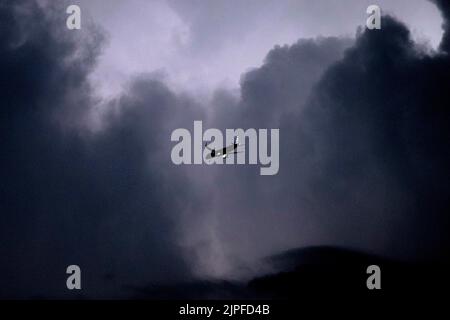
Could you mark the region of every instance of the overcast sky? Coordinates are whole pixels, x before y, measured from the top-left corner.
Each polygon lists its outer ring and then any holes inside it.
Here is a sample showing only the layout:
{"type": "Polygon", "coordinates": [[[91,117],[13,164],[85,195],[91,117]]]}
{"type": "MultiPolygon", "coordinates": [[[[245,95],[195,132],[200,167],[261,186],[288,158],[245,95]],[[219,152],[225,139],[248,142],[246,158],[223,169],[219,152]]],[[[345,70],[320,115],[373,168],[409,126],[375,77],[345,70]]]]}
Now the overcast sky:
{"type": "MultiPolygon", "coordinates": [[[[295,0],[277,1],[267,0],[229,1],[176,0],[158,1],[134,0],[128,1],[114,0],[105,5],[103,0],[79,2],[92,20],[104,29],[107,40],[92,79],[98,84],[103,95],[119,95],[123,93],[121,86],[129,86],[129,80],[141,73],[153,73],[176,93],[184,92],[199,101],[200,106],[213,110],[210,125],[225,128],[226,118],[228,127],[270,127],[282,127],[283,134],[289,134],[285,149],[296,143],[299,151],[303,148],[281,120],[287,110],[296,109],[308,100],[311,88],[330,64],[342,57],[343,49],[350,43],[318,43],[316,49],[309,48],[307,44],[296,43],[300,39],[335,36],[340,39],[355,38],[357,26],[364,26],[367,17],[366,8],[374,2],[356,0],[334,1],[321,0],[317,1],[295,0]],[[254,120],[238,121],[250,115],[230,110],[233,104],[255,110],[250,117],[254,120]],[[292,59],[291,65],[278,70],[277,59],[292,59]],[[277,45],[289,45],[292,49],[274,50],[272,60],[266,56],[277,45]],[[236,97],[237,101],[213,94],[218,89],[236,97]],[[260,88],[260,81],[270,81],[270,88],[260,88]],[[277,52],[285,52],[289,57],[277,58],[277,52]],[[262,98],[262,90],[268,90],[267,97],[262,98]],[[266,67],[257,70],[265,61],[266,67]],[[284,81],[293,82],[287,86],[284,81]],[[279,116],[281,124],[276,121],[279,116]]],[[[208,274],[225,275],[237,260],[258,258],[270,252],[313,242],[331,242],[357,246],[367,241],[374,250],[383,250],[387,237],[378,231],[391,227],[373,204],[371,222],[366,233],[367,239],[361,242],[345,238],[342,232],[323,232],[324,220],[319,218],[320,214],[304,207],[309,200],[292,200],[299,195],[295,193],[285,199],[287,206],[274,205],[290,191],[282,189],[275,200],[258,204],[251,198],[267,183],[259,177],[248,178],[255,184],[239,189],[232,183],[218,186],[212,177],[221,181],[226,178],[199,171],[194,178],[209,196],[213,212],[198,214],[198,219],[183,220],[185,241],[203,245],[197,253],[208,274]],[[239,191],[244,197],[234,210],[227,209],[227,202],[239,197],[239,191]],[[241,234],[247,234],[244,242],[241,234]]],[[[405,24],[416,42],[436,49],[442,37],[442,18],[438,8],[429,1],[418,0],[388,1],[377,1],[385,14],[389,14],[405,24]]],[[[271,180],[279,180],[280,185],[287,185],[290,179],[285,170],[271,180]]],[[[340,223],[334,218],[326,218],[324,213],[324,219],[336,225],[340,223]]],[[[371,196],[366,195],[365,202],[371,202],[371,196]]],[[[357,225],[359,220],[355,216],[353,224],[357,225]]],[[[300,185],[294,184],[293,189],[297,190],[300,185]]]]}
{"type": "MultiPolygon", "coordinates": [[[[199,0],[111,0],[107,2],[100,0],[73,1],[80,4],[84,14],[91,16],[92,20],[101,26],[109,36],[109,43],[106,47],[94,78],[100,85],[103,94],[115,94],[130,76],[138,72],[158,72],[166,76],[169,83],[182,90],[197,90],[209,92],[219,86],[234,88],[238,86],[241,74],[250,68],[260,66],[267,52],[276,45],[292,44],[300,38],[308,38],[320,36],[354,36],[357,26],[366,24],[366,9],[373,1],[363,0],[326,1],[290,0],[248,0],[244,1],[230,0],[203,1],[199,0]]],[[[410,26],[415,38],[428,42],[435,47],[441,38],[441,26],[442,20],[436,7],[424,0],[383,0],[377,2],[385,13],[391,13],[410,26]]]]}
{"type": "Polygon", "coordinates": [[[448,117],[450,72],[450,12],[447,0],[435,0],[442,13],[430,1],[379,1],[383,11],[393,13],[382,18],[382,30],[356,30],[366,22],[366,0],[337,1],[199,1],[80,0],[83,20],[82,31],[66,29],[66,2],[13,0],[0,2],[0,133],[3,153],[0,159],[0,256],[7,257],[0,264],[0,297],[74,297],[65,289],[65,267],[75,263],[82,266],[87,284],[82,293],[86,297],[130,297],[136,288],[201,279],[238,279],[253,277],[263,271],[263,258],[289,249],[323,245],[346,247],[399,260],[445,259],[449,249],[448,117]],[[202,120],[205,128],[280,129],[280,167],[277,176],[260,176],[258,166],[175,165],[171,160],[171,133],[180,127],[192,130],[193,120],[202,120]],[[97,131],[90,130],[93,113],[103,121],[97,131]]]}

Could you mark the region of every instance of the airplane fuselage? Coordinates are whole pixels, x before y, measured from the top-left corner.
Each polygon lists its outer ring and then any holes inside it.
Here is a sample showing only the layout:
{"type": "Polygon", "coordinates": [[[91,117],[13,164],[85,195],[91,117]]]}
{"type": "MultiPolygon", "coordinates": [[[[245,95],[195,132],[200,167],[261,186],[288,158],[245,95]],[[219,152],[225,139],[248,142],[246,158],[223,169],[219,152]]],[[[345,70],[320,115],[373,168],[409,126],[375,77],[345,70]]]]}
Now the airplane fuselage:
{"type": "Polygon", "coordinates": [[[226,158],[228,154],[232,153],[237,149],[238,145],[239,144],[235,143],[233,144],[228,146],[217,150],[216,149],[212,149],[210,153],[206,156],[206,159],[211,159],[216,157],[220,157],[226,158]]]}

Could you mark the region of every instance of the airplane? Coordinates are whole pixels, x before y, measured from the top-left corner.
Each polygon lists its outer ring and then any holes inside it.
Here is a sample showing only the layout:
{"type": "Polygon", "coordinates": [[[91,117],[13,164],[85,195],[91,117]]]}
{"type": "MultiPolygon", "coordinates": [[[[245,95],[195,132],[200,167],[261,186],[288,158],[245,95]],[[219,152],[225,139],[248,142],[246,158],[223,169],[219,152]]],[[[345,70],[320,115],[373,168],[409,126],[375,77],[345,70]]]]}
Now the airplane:
{"type": "Polygon", "coordinates": [[[235,154],[243,152],[236,149],[240,146],[242,146],[245,144],[240,144],[237,136],[235,136],[234,139],[233,144],[229,145],[229,146],[218,149],[219,150],[209,148],[208,146],[210,143],[205,143],[205,148],[211,151],[208,155],[207,153],[206,159],[210,159],[221,156],[222,158],[226,158],[229,154],[235,154]]]}

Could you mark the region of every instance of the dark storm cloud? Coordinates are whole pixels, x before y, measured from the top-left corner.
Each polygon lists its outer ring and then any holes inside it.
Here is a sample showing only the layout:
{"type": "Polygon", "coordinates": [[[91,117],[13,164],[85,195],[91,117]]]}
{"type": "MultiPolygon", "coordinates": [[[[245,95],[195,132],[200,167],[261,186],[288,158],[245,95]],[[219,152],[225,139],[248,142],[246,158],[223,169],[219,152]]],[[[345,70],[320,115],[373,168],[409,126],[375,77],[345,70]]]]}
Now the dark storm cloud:
{"type": "Polygon", "coordinates": [[[448,157],[448,128],[444,119],[448,118],[447,104],[450,97],[446,91],[448,84],[449,58],[445,55],[427,56],[416,49],[405,26],[386,16],[383,21],[384,25],[381,32],[366,31],[357,38],[356,45],[348,51],[341,62],[330,68],[314,90],[301,123],[306,135],[312,140],[315,165],[318,169],[310,181],[315,189],[318,213],[325,221],[332,211],[334,217],[326,222],[331,232],[343,226],[341,238],[352,237],[349,241],[355,246],[361,245],[366,249],[372,248],[382,253],[402,257],[419,258],[441,256],[448,246],[446,239],[448,199],[448,169],[446,164],[448,157]]]}
{"type": "Polygon", "coordinates": [[[444,32],[441,44],[440,45],[441,50],[445,51],[446,53],[450,52],[450,5],[448,1],[442,0],[432,0],[438,7],[441,11],[442,15],[444,19],[443,26],[444,32]]]}
{"type": "Polygon", "coordinates": [[[65,8],[61,6],[40,7],[31,1],[3,1],[0,5],[0,84],[2,153],[1,162],[1,199],[0,249],[1,297],[74,297],[65,287],[65,268],[71,264],[78,264],[82,268],[84,297],[110,297],[128,295],[124,288],[139,283],[154,283],[176,281],[190,276],[178,244],[175,225],[181,206],[195,205],[196,192],[180,188],[188,183],[182,168],[172,175],[167,171],[171,166],[168,139],[172,127],[185,127],[202,114],[189,98],[176,96],[163,84],[153,76],[142,77],[131,84],[128,92],[108,106],[112,111],[106,114],[103,129],[96,133],[89,132],[84,124],[95,103],[87,78],[95,62],[102,44],[102,36],[94,29],[85,27],[81,34],[68,31],[65,26],[65,8]]]}
{"type": "MultiPolygon", "coordinates": [[[[448,55],[443,52],[427,54],[415,45],[406,26],[388,16],[384,16],[382,31],[360,30],[354,45],[346,51],[342,59],[335,63],[346,44],[332,39],[318,44],[312,41],[272,50],[263,66],[244,75],[241,82],[241,100],[235,102],[234,107],[225,107],[233,102],[223,93],[217,96],[220,109],[214,121],[215,126],[233,127],[280,128],[280,172],[274,177],[260,177],[253,168],[241,167],[219,171],[217,180],[222,181],[216,208],[225,208],[219,215],[221,239],[233,248],[231,255],[241,251],[241,256],[258,255],[285,247],[330,244],[358,248],[374,253],[402,259],[445,259],[449,244],[447,235],[448,223],[448,149],[449,61],[448,55]],[[321,67],[328,69],[323,75],[321,67]]],[[[445,49],[447,39],[444,37],[441,48],[445,49]]]]}
{"type": "MultiPolygon", "coordinates": [[[[440,52],[427,55],[415,47],[406,26],[389,17],[384,17],[382,31],[360,31],[355,41],[333,38],[301,40],[291,46],[276,47],[270,51],[263,66],[243,74],[239,98],[225,90],[218,91],[207,113],[192,96],[174,93],[155,74],[136,77],[123,95],[107,103],[102,130],[91,132],[86,124],[98,102],[88,80],[102,47],[102,35],[94,27],[75,33],[66,31],[64,8],[51,6],[44,9],[29,1],[3,1],[0,5],[0,84],[2,155],[0,159],[1,185],[0,217],[1,297],[71,297],[65,288],[65,266],[78,263],[83,269],[83,294],[87,297],[110,297],[128,295],[127,289],[149,284],[148,292],[169,281],[176,283],[196,274],[227,274],[236,265],[293,247],[326,244],[356,247],[378,254],[409,258],[442,257],[449,244],[446,238],[448,202],[448,109],[449,95],[446,91],[449,81],[448,24],[440,52]],[[170,159],[170,133],[177,128],[192,128],[193,120],[204,120],[205,127],[232,128],[280,128],[280,170],[277,176],[261,177],[256,166],[174,166],[170,159]]],[[[448,19],[448,7],[440,0],[439,5],[448,19]]]]}
{"type": "Polygon", "coordinates": [[[281,171],[275,176],[260,176],[258,166],[229,166],[209,169],[214,181],[220,181],[210,190],[213,200],[213,211],[215,215],[215,224],[211,226],[221,245],[214,249],[223,253],[225,262],[219,260],[214,268],[233,268],[235,264],[247,264],[260,257],[288,248],[317,241],[322,228],[313,224],[309,213],[298,199],[305,196],[300,188],[305,188],[302,179],[289,188],[286,187],[297,168],[297,163],[286,163],[286,156],[300,149],[298,140],[292,134],[292,129],[287,130],[283,120],[287,117],[299,118],[311,89],[320,78],[329,65],[339,60],[343,55],[344,49],[353,44],[350,39],[331,38],[306,39],[301,40],[291,46],[277,46],[267,54],[264,65],[243,75],[241,79],[241,94],[239,100],[223,91],[217,92],[213,104],[213,111],[207,126],[221,128],[280,128],[281,150],[281,171]]]}
{"type": "Polygon", "coordinates": [[[217,91],[213,102],[214,112],[211,118],[210,125],[220,128],[277,128],[283,116],[290,115],[298,115],[301,111],[308,96],[313,86],[320,78],[327,67],[342,57],[344,50],[352,44],[352,40],[346,38],[342,39],[333,37],[325,38],[303,39],[292,45],[276,46],[268,53],[262,66],[249,71],[241,76],[240,99],[236,100],[223,91],[217,91]]]}

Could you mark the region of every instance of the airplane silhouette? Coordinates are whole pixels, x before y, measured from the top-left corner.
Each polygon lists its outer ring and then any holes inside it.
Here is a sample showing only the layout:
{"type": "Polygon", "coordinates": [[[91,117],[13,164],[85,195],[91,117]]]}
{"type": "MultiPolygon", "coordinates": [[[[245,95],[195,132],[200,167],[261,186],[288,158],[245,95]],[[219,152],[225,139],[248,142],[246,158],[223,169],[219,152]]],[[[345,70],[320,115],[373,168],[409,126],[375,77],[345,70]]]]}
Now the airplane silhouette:
{"type": "Polygon", "coordinates": [[[237,136],[235,136],[234,139],[233,144],[229,145],[229,146],[218,149],[212,149],[207,146],[210,144],[206,143],[205,146],[206,148],[211,151],[208,155],[207,153],[206,159],[211,159],[216,157],[220,157],[225,158],[230,154],[242,153],[241,152],[243,151],[239,151],[236,149],[240,146],[242,146],[245,144],[240,144],[237,136]]]}

